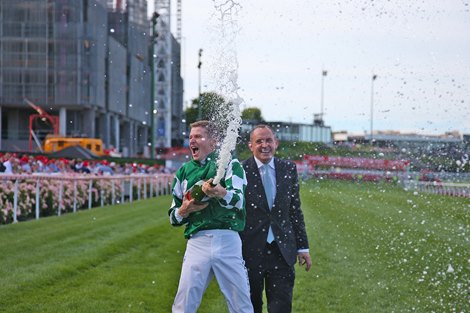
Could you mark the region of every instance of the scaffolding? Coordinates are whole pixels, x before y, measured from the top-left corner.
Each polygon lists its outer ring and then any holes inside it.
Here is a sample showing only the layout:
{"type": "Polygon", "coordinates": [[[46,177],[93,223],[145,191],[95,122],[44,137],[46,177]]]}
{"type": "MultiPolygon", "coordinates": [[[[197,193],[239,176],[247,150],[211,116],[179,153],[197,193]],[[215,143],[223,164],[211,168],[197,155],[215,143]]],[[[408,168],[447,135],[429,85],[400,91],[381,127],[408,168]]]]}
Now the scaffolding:
{"type": "Polygon", "coordinates": [[[139,154],[146,146],[149,115],[150,87],[148,56],[149,38],[146,0],[109,1],[103,0],[0,0],[0,149],[28,151],[28,131],[29,116],[35,113],[24,101],[26,97],[42,108],[50,115],[60,118],[60,134],[65,135],[83,135],[102,138],[106,145],[126,149],[129,155],[139,154]],[[124,18],[120,20],[125,34],[120,42],[111,37],[114,30],[109,25],[109,15],[115,12],[107,5],[113,5],[124,18]],[[116,103],[114,95],[121,95],[116,103]]]}
{"type": "Polygon", "coordinates": [[[172,94],[171,85],[172,38],[171,31],[171,13],[170,0],[155,0],[155,9],[159,16],[157,23],[157,27],[158,35],[155,41],[155,54],[154,59],[155,65],[155,100],[157,113],[154,115],[156,128],[155,130],[156,146],[163,148],[171,147],[171,124],[172,120],[171,99],[172,94]]]}

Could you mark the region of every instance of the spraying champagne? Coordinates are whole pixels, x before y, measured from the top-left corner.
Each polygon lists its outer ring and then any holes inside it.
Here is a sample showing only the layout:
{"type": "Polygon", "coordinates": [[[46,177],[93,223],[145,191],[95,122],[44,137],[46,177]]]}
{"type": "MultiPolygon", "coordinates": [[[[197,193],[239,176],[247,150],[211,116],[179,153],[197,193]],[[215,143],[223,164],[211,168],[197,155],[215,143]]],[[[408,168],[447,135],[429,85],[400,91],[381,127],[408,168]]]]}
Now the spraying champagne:
{"type": "Polygon", "coordinates": [[[239,106],[242,101],[240,97],[231,102],[231,109],[228,113],[229,117],[229,123],[226,135],[223,140],[220,150],[219,156],[217,160],[217,173],[212,183],[216,186],[224,176],[227,167],[231,160],[232,156],[232,151],[235,149],[238,136],[238,131],[242,122],[240,110],[239,106]]]}

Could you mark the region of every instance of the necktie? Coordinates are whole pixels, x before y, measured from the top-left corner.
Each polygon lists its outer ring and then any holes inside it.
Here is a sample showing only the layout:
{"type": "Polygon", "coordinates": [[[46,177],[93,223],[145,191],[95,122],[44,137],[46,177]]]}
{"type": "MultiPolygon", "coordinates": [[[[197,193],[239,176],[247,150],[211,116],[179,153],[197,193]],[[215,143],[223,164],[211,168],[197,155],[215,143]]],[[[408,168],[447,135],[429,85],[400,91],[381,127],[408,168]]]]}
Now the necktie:
{"type": "Polygon", "coordinates": [[[274,198],[273,192],[274,188],[274,185],[272,179],[270,174],[269,176],[269,166],[267,165],[263,165],[263,184],[268,204],[269,208],[270,209],[271,209],[273,204],[274,198]]]}
{"type": "MultiPolygon", "coordinates": [[[[273,205],[274,199],[274,193],[275,187],[271,176],[269,173],[269,166],[267,165],[263,165],[263,184],[269,208],[271,210],[273,205]]],[[[268,243],[272,243],[273,240],[274,242],[274,237],[272,229],[270,225],[268,232],[267,241],[268,243]]]]}

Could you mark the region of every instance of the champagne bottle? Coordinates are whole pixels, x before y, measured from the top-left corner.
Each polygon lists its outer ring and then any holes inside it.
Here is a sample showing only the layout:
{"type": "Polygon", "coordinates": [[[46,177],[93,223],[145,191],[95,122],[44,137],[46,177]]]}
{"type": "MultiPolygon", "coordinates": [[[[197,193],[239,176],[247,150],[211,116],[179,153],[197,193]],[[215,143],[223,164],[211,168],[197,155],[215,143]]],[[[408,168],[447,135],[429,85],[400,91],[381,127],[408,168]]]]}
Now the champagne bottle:
{"type": "Polygon", "coordinates": [[[200,180],[191,187],[188,191],[188,196],[187,196],[189,200],[194,199],[196,203],[201,203],[209,200],[209,199],[202,189],[202,185],[203,185],[205,181],[204,180],[200,180]]]}

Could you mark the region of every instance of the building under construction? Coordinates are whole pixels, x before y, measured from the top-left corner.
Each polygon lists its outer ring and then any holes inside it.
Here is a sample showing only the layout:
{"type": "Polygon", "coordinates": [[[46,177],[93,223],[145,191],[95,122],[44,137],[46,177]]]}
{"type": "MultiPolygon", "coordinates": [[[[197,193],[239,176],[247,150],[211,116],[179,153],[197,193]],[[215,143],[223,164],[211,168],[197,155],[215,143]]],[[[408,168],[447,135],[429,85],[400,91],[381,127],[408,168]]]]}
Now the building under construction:
{"type": "MultiPolygon", "coordinates": [[[[107,0],[0,0],[0,150],[17,151],[27,151],[31,130],[40,141],[48,133],[52,133],[53,127],[39,118],[30,125],[29,116],[35,113],[25,99],[29,100],[52,116],[57,116],[59,121],[58,131],[60,135],[93,137],[102,139],[106,148],[114,148],[126,156],[133,156],[147,152],[152,135],[150,131],[152,102],[151,95],[151,56],[149,52],[151,43],[150,24],[147,14],[147,0],[111,1],[107,0]]],[[[169,113],[164,123],[171,126],[161,134],[170,138],[161,142],[165,147],[183,140],[178,132],[171,133],[181,119],[182,109],[182,81],[178,69],[172,68],[170,82],[177,85],[172,88],[177,91],[170,94],[167,106],[169,113]]],[[[171,49],[170,64],[180,65],[179,47],[171,49]]],[[[180,44],[173,40],[172,45],[180,44]]]]}

